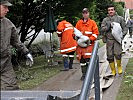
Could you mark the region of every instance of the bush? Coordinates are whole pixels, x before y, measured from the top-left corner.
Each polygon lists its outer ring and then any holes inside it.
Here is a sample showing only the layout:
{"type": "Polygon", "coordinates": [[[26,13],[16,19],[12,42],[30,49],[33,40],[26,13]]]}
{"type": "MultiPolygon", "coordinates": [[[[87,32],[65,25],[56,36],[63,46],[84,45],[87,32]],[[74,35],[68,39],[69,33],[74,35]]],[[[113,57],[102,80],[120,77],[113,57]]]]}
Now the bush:
{"type": "Polygon", "coordinates": [[[50,54],[52,53],[50,53],[52,49],[52,51],[57,51],[59,47],[59,40],[57,34],[58,33],[54,33],[53,32],[51,41],[47,40],[44,40],[36,44],[32,44],[30,48],[30,50],[34,56],[42,55],[43,54],[48,54],[46,53],[50,54]]]}
{"type": "Polygon", "coordinates": [[[114,3],[117,13],[119,14],[117,15],[124,16],[124,11],[123,4],[118,2],[116,2],[114,3]]]}
{"type": "Polygon", "coordinates": [[[133,15],[133,10],[130,10],[130,14],[133,15]]]}
{"type": "Polygon", "coordinates": [[[52,36],[52,42],[54,51],[58,50],[58,49],[60,46],[59,40],[56,32],[54,32],[52,36]]]}

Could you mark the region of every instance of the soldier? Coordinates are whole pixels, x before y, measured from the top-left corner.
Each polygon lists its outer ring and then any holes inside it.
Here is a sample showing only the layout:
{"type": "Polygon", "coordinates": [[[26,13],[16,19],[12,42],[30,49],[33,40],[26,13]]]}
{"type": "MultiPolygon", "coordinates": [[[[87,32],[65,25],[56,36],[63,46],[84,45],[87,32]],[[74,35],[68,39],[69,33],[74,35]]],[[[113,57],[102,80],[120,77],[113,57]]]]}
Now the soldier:
{"type": "Polygon", "coordinates": [[[82,80],[84,80],[86,73],[88,65],[90,61],[91,56],[94,45],[94,43],[97,38],[99,33],[97,25],[95,21],[89,18],[89,10],[86,8],[85,7],[82,11],[83,18],[78,21],[76,25],[76,27],[83,35],[88,37],[91,42],[87,47],[82,47],[78,45],[77,48],[76,52],[77,56],[77,58],[80,62],[82,73],[81,81],[82,80]]]}
{"type": "Polygon", "coordinates": [[[112,28],[111,24],[112,22],[116,22],[120,24],[121,27],[123,32],[123,36],[125,36],[127,32],[126,25],[124,18],[118,15],[117,14],[115,10],[115,7],[113,5],[109,5],[107,11],[108,9],[108,15],[107,17],[103,19],[101,26],[101,30],[103,37],[103,42],[106,43],[107,57],[107,59],[109,62],[110,67],[112,71],[112,73],[115,77],[116,73],[115,64],[114,58],[115,56],[118,70],[118,74],[122,74],[121,58],[122,49],[122,45],[117,41],[116,41],[111,32],[111,28],[112,28]]]}
{"type": "Polygon", "coordinates": [[[33,62],[33,60],[31,55],[26,47],[19,41],[18,34],[16,28],[12,22],[7,18],[5,17],[9,11],[8,6],[12,6],[12,4],[6,0],[1,0],[0,3],[0,23],[1,21],[0,26],[0,44],[1,42],[0,49],[0,53],[1,69],[1,90],[15,90],[19,89],[19,88],[16,81],[16,76],[11,63],[11,54],[10,49],[11,45],[19,50],[20,50],[25,54],[27,58],[29,58],[31,65],[33,62]]]}

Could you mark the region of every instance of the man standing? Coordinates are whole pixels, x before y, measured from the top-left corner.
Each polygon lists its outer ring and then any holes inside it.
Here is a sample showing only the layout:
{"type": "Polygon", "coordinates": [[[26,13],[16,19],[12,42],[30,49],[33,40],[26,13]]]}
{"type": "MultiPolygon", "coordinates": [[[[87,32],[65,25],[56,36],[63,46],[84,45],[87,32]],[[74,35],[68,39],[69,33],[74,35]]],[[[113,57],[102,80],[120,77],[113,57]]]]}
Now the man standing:
{"type": "Polygon", "coordinates": [[[20,50],[28,57],[32,64],[33,62],[33,60],[31,55],[26,47],[19,41],[18,34],[16,28],[12,22],[8,19],[5,17],[9,11],[8,6],[12,6],[13,5],[6,0],[1,0],[0,3],[0,44],[1,42],[0,47],[0,58],[1,64],[0,62],[1,68],[1,90],[14,90],[19,89],[19,88],[16,81],[16,76],[11,63],[11,45],[19,50],[20,50]]]}
{"type": "Polygon", "coordinates": [[[57,27],[57,33],[60,38],[60,51],[63,56],[64,67],[63,71],[69,71],[67,70],[72,69],[73,62],[74,58],[74,54],[76,49],[77,44],[73,37],[74,31],[74,27],[71,25],[73,24],[71,24],[65,20],[63,20],[60,22],[59,23],[57,27]],[[68,57],[70,61],[68,63],[68,57]]]}
{"type": "Polygon", "coordinates": [[[94,45],[94,42],[97,38],[99,33],[98,28],[95,21],[90,19],[89,16],[89,12],[87,8],[84,8],[82,11],[83,18],[77,22],[76,27],[83,35],[88,37],[91,42],[91,44],[90,44],[86,47],[82,47],[78,45],[77,48],[76,52],[77,54],[77,58],[80,62],[81,67],[82,71],[82,75],[81,80],[84,80],[86,73],[88,65],[90,61],[90,59],[94,45]]]}
{"type": "Polygon", "coordinates": [[[116,61],[118,70],[118,74],[122,74],[121,58],[122,49],[122,45],[116,40],[115,39],[112,34],[111,31],[112,33],[112,22],[116,22],[120,24],[121,27],[123,32],[123,36],[125,36],[127,32],[126,28],[126,24],[124,18],[118,15],[117,14],[115,10],[115,7],[113,5],[109,5],[107,11],[108,9],[108,15],[107,17],[103,19],[101,26],[101,31],[103,35],[103,42],[106,43],[107,57],[107,59],[109,62],[110,67],[112,71],[112,73],[115,77],[116,73],[115,64],[114,56],[116,59],[116,61]]]}

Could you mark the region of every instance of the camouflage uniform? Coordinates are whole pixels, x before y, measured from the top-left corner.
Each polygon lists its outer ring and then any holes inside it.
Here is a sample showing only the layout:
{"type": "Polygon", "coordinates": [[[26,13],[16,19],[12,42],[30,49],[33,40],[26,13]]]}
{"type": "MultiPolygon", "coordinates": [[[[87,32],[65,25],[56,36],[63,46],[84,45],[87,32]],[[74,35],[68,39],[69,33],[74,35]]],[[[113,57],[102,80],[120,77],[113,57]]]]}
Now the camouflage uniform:
{"type": "Polygon", "coordinates": [[[1,18],[0,21],[0,44],[1,42],[0,49],[0,53],[1,69],[1,90],[13,90],[18,89],[18,84],[17,86],[16,78],[11,62],[11,51],[10,49],[11,45],[21,51],[26,54],[28,53],[28,49],[19,41],[18,34],[16,28],[12,22],[8,19],[4,17],[5,18],[1,18]]]}
{"type": "Polygon", "coordinates": [[[103,19],[103,21],[101,25],[101,30],[103,37],[103,42],[106,43],[107,57],[107,59],[110,63],[114,61],[114,56],[117,60],[121,60],[122,45],[116,41],[111,32],[111,22],[115,22],[120,23],[121,26],[123,30],[123,35],[125,36],[127,32],[126,24],[124,18],[115,14],[112,18],[111,16],[107,16],[107,17],[103,19]]]}

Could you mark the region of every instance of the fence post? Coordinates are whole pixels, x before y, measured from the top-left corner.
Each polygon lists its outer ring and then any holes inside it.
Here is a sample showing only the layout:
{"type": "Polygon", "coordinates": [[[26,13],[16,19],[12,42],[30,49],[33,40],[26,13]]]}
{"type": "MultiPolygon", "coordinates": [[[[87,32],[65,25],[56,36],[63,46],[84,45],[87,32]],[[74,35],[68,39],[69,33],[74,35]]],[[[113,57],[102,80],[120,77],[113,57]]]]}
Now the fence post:
{"type": "Polygon", "coordinates": [[[99,56],[97,56],[96,67],[94,77],[95,91],[95,100],[100,100],[100,82],[99,77],[100,79],[99,74],[99,56]]]}
{"type": "Polygon", "coordinates": [[[81,92],[79,100],[88,100],[88,96],[90,95],[90,92],[92,81],[93,80],[96,66],[97,61],[96,63],[98,50],[99,45],[98,41],[96,41],[93,49],[92,55],[90,61],[90,65],[89,63],[88,67],[85,79],[83,83],[83,85],[81,91],[81,92]]]}

